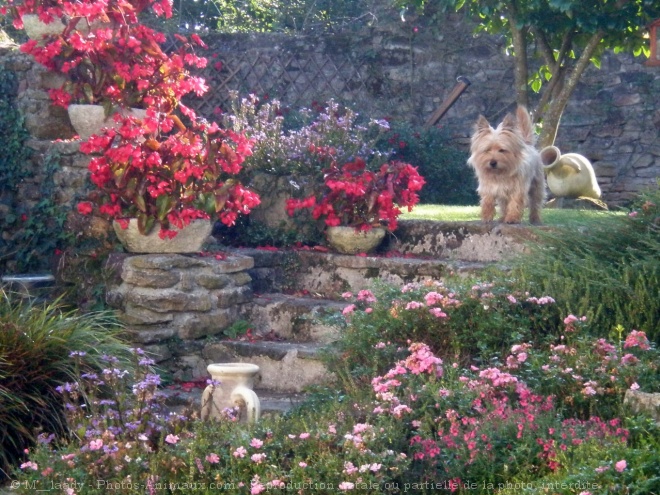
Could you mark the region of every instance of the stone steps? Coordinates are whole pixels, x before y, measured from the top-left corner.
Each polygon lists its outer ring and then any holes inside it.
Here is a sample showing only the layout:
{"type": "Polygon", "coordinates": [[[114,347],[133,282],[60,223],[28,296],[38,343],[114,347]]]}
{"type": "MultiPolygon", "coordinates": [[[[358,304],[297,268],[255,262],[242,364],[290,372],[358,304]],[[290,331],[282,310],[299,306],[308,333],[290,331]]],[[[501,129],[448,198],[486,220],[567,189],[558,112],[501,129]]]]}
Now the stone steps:
{"type": "MultiPolygon", "coordinates": [[[[346,305],[341,294],[372,288],[376,281],[398,285],[442,279],[453,274],[473,274],[495,263],[500,265],[509,254],[522,250],[521,239],[530,239],[534,232],[518,226],[484,226],[479,223],[457,224],[421,221],[402,222],[396,236],[390,236],[379,254],[372,256],[350,256],[329,252],[323,248],[283,249],[231,249],[227,259],[207,253],[202,257],[153,256],[123,261],[123,288],[110,293],[123,311],[123,318],[136,341],[144,345],[177,380],[186,381],[208,377],[207,364],[226,362],[249,362],[258,365],[262,371],[255,387],[263,398],[264,410],[283,411],[300,400],[308,386],[322,383],[331,377],[320,358],[321,349],[339,337],[339,330],[324,322],[320,317],[341,311],[346,305]],[[252,340],[226,340],[231,324],[242,319],[250,323],[252,340]],[[205,298],[211,301],[209,309],[198,307],[205,298]],[[131,291],[125,290],[128,283],[132,284],[131,291]],[[224,273],[235,269],[239,272],[224,273]]],[[[220,246],[212,250],[226,250],[220,246]]]]}
{"type": "Polygon", "coordinates": [[[326,324],[318,319],[329,314],[339,312],[347,305],[343,302],[309,297],[301,297],[279,293],[267,293],[263,294],[255,294],[251,305],[245,311],[243,316],[251,325],[258,335],[274,334],[279,338],[303,342],[315,342],[326,343],[336,340],[338,336],[337,329],[326,324]]]}
{"type": "MultiPolygon", "coordinates": [[[[168,412],[175,412],[180,414],[184,414],[192,410],[198,413],[201,411],[201,403],[203,388],[194,388],[191,390],[185,390],[179,387],[174,387],[161,390],[161,394],[165,396],[165,406],[168,412]]],[[[279,414],[283,414],[299,404],[304,400],[306,394],[294,393],[280,393],[260,388],[254,388],[255,392],[259,398],[261,406],[262,416],[279,414]]]]}
{"type": "Polygon", "coordinates": [[[441,279],[451,274],[467,274],[481,270],[493,262],[410,257],[402,256],[355,256],[300,250],[288,250],[268,251],[256,249],[237,249],[232,251],[237,255],[254,258],[254,267],[247,271],[252,278],[252,289],[258,293],[293,292],[306,293],[316,297],[339,300],[343,292],[361,290],[371,288],[375,281],[400,285],[407,283],[441,279]]]}
{"type": "Polygon", "coordinates": [[[278,393],[301,393],[307,386],[319,384],[330,377],[327,369],[320,359],[320,353],[324,346],[318,343],[288,341],[284,342],[270,341],[221,341],[207,344],[202,351],[202,357],[208,362],[220,363],[225,362],[247,362],[256,364],[261,368],[260,377],[255,387],[278,393]]]}

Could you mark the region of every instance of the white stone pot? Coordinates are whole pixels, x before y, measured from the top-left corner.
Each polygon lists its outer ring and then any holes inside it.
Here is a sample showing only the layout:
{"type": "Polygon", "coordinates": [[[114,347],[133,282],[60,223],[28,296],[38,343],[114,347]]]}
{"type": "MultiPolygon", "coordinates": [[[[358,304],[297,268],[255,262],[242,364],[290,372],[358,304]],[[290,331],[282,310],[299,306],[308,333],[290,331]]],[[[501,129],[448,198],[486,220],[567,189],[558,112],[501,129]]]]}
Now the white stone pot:
{"type": "Polygon", "coordinates": [[[326,228],[326,237],[330,246],[339,252],[345,254],[367,253],[378,247],[384,238],[386,233],[386,229],[379,227],[374,227],[367,231],[359,231],[352,227],[342,226],[336,226],[326,228]]]}
{"type": "Polygon", "coordinates": [[[66,26],[60,19],[55,19],[50,23],[45,23],[39,19],[38,14],[24,14],[22,18],[24,29],[28,37],[33,40],[42,41],[43,36],[52,35],[57,35],[62,34],[66,26]]]}
{"type": "Polygon", "coordinates": [[[218,363],[208,365],[207,369],[214,381],[219,383],[215,385],[210,385],[203,391],[201,416],[203,420],[216,419],[222,419],[224,409],[239,407],[240,412],[240,421],[244,422],[253,423],[259,419],[261,411],[260,400],[252,389],[254,385],[254,379],[260,370],[259,366],[249,363],[218,363]]]}
{"type": "Polygon", "coordinates": [[[172,230],[177,230],[178,234],[173,239],[160,239],[159,234],[160,229],[157,225],[149,234],[145,235],[139,232],[137,219],[133,218],[128,221],[128,228],[124,229],[116,219],[113,223],[114,230],[119,240],[128,251],[134,253],[199,253],[212,230],[212,224],[210,220],[193,220],[190,224],[179,230],[172,226],[172,230]]]}
{"type": "MultiPolygon", "coordinates": [[[[102,105],[82,104],[71,104],[68,108],[68,112],[71,123],[81,139],[85,140],[94,134],[98,134],[105,128],[116,128],[117,124],[113,118],[114,114],[106,116],[104,107],[102,105]]],[[[131,109],[123,109],[117,110],[123,115],[129,115],[137,118],[142,119],[146,116],[146,110],[142,109],[133,108],[131,109]]]]}

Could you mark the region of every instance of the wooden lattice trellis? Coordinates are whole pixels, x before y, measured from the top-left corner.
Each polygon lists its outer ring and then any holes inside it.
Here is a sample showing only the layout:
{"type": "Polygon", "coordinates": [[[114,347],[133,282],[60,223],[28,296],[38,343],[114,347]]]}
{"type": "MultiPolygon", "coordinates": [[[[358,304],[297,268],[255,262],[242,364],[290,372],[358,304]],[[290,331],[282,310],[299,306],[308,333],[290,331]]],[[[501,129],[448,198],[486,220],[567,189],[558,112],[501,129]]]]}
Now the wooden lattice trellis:
{"type": "Polygon", "coordinates": [[[216,54],[209,58],[209,65],[199,74],[205,78],[210,91],[201,98],[190,99],[187,103],[203,116],[211,117],[217,108],[227,110],[229,106],[229,91],[234,90],[243,95],[251,93],[261,98],[276,98],[289,107],[308,106],[314,101],[321,102],[330,98],[346,101],[358,99],[360,93],[366,90],[370,77],[369,65],[353,61],[349,56],[344,54],[330,55],[312,52],[291,53],[287,52],[250,52],[216,54]]]}

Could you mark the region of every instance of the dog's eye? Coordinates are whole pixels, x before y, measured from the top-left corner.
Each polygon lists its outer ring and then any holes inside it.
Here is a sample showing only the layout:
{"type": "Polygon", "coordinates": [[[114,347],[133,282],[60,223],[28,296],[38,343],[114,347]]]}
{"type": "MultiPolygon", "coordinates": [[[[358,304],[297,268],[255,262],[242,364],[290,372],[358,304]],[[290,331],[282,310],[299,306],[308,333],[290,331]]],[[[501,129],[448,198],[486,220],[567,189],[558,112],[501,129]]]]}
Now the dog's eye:
{"type": "Polygon", "coordinates": [[[499,152],[502,153],[506,153],[509,151],[505,149],[500,149],[499,152]]]}

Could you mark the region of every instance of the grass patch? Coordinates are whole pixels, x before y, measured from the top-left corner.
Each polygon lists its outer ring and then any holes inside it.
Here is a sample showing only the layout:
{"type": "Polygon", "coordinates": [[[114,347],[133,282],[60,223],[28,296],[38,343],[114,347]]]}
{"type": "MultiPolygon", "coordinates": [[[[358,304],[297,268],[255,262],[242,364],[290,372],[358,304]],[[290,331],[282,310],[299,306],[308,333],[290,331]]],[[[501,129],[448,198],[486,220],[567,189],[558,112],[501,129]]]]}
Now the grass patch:
{"type": "MultiPolygon", "coordinates": [[[[412,212],[404,212],[400,218],[404,220],[418,219],[423,220],[431,220],[452,222],[475,221],[480,220],[480,206],[462,206],[427,204],[419,204],[413,208],[412,212]]],[[[577,210],[571,209],[545,209],[542,214],[544,224],[552,226],[578,226],[588,224],[595,220],[599,220],[610,217],[623,217],[627,212],[620,211],[577,210]]]]}

